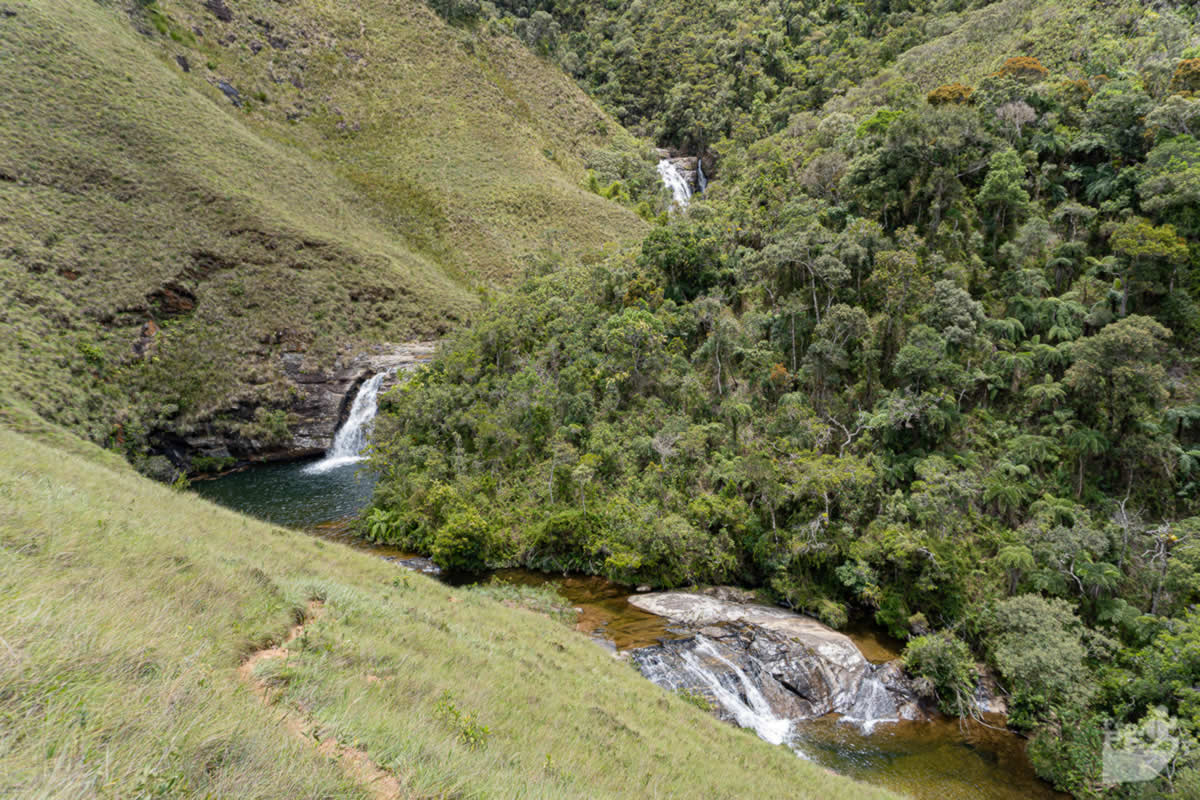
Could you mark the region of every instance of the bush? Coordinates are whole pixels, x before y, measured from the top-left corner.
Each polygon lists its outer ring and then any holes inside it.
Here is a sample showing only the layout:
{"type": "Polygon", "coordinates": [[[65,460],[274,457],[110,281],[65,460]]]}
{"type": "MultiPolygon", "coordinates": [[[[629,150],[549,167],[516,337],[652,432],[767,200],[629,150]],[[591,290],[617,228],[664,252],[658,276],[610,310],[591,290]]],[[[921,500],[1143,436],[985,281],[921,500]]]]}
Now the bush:
{"type": "Polygon", "coordinates": [[[1049,72],[1036,57],[1022,56],[1007,59],[999,71],[999,76],[1033,81],[1045,78],[1049,72]]]}
{"type": "Polygon", "coordinates": [[[438,530],[434,538],[431,555],[435,563],[444,569],[452,571],[478,571],[486,568],[491,539],[491,531],[489,523],[475,509],[466,509],[452,514],[438,530]]]}
{"type": "Polygon", "coordinates": [[[939,87],[930,92],[927,96],[927,101],[930,105],[939,106],[953,104],[970,104],[974,88],[960,83],[954,83],[939,87]]]}
{"type": "Polygon", "coordinates": [[[967,644],[949,631],[940,631],[935,633],[916,637],[909,642],[904,651],[903,658],[905,667],[910,673],[924,681],[941,711],[949,715],[964,716],[969,715],[973,702],[973,695],[977,681],[973,658],[967,644]]]}
{"type": "Polygon", "coordinates": [[[553,515],[544,521],[535,534],[532,543],[523,560],[529,568],[541,570],[568,571],[594,571],[599,565],[595,559],[592,544],[601,527],[601,519],[594,514],[580,510],[566,510],[553,515]]]}
{"type": "Polygon", "coordinates": [[[1095,796],[1094,788],[1101,775],[1103,733],[1098,720],[1094,716],[1072,713],[1038,729],[1028,745],[1027,751],[1032,765],[1039,776],[1059,789],[1080,797],[1095,796]]]}
{"type": "Polygon", "coordinates": [[[1040,596],[1027,594],[1004,600],[998,604],[993,627],[996,632],[990,642],[991,657],[1013,694],[1013,725],[1028,725],[1038,718],[1044,718],[1052,708],[1085,705],[1093,685],[1091,677],[1083,662],[1086,651],[1081,634],[1081,624],[1069,603],[1059,599],[1046,600],[1040,596]]]}

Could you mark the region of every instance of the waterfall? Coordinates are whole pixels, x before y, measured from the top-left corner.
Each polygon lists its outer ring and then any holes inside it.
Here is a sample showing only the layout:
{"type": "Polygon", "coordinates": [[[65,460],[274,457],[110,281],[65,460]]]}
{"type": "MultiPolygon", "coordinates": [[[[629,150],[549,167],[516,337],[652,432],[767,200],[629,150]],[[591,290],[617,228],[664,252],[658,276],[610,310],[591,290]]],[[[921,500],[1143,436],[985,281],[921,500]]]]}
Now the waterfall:
{"type": "Polygon", "coordinates": [[[686,209],[692,197],[692,190],[686,178],[674,164],[668,159],[663,159],[658,162],[657,169],[665,185],[671,190],[673,198],[673,208],[680,210],[686,209]]]}
{"type": "Polygon", "coordinates": [[[894,722],[899,720],[899,713],[895,700],[882,682],[877,677],[865,677],[860,684],[851,707],[843,712],[844,721],[856,723],[864,733],[869,734],[878,723],[885,722],[894,722]]]}
{"type": "Polygon", "coordinates": [[[337,430],[333,442],[322,460],[306,468],[305,472],[314,474],[326,472],[340,466],[357,462],[363,459],[362,451],[365,447],[377,412],[377,396],[381,385],[388,372],[380,372],[363,383],[354,399],[348,416],[344,424],[337,430]]]}
{"type": "Polygon", "coordinates": [[[754,680],[732,661],[721,654],[711,641],[697,634],[694,647],[678,652],[679,660],[671,663],[657,655],[638,660],[639,666],[646,677],[659,686],[672,690],[683,688],[702,691],[716,701],[725,715],[742,727],[753,729],[762,739],[773,744],[786,742],[793,728],[790,721],[775,714],[754,680]]]}
{"type": "Polygon", "coordinates": [[[703,156],[697,158],[697,182],[700,193],[702,194],[706,193],[708,181],[704,173],[702,161],[703,161],[703,156]]]}

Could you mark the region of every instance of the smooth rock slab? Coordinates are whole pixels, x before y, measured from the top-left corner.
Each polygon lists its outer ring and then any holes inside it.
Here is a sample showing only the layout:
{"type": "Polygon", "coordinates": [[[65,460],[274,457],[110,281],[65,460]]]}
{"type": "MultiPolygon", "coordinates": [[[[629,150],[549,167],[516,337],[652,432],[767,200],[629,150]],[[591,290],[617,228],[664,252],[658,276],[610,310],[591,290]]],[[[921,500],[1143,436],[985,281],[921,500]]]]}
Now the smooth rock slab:
{"type": "MultiPolygon", "coordinates": [[[[733,602],[706,594],[668,592],[631,596],[628,601],[635,607],[685,625],[720,649],[725,658],[753,680],[777,716],[792,720],[809,719],[836,712],[867,726],[886,719],[911,718],[918,713],[918,701],[897,663],[877,667],[869,663],[851,639],[812,618],[783,609],[759,604],[733,602]]],[[[646,649],[639,661],[652,657],[660,675],[670,674],[672,662],[682,667],[682,652],[690,646],[686,642],[646,649]]]]}

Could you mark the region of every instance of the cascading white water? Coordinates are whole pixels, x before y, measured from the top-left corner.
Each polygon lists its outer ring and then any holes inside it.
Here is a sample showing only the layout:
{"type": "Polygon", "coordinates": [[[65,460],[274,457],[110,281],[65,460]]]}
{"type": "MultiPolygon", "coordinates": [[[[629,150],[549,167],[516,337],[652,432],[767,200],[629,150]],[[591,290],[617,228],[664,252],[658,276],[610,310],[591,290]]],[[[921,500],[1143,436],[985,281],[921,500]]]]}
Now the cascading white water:
{"type": "Polygon", "coordinates": [[[895,700],[881,681],[875,677],[866,677],[860,684],[851,707],[843,713],[843,720],[857,724],[864,733],[869,734],[878,723],[895,722],[899,720],[899,712],[895,700]]]}
{"type": "Polygon", "coordinates": [[[365,447],[377,412],[377,398],[380,387],[388,372],[380,372],[362,384],[353,402],[348,416],[344,424],[337,430],[333,442],[322,460],[306,468],[305,473],[322,473],[344,465],[357,462],[363,459],[362,451],[365,447]]]}
{"type": "Polygon", "coordinates": [[[679,210],[683,210],[687,208],[692,196],[692,190],[686,178],[675,165],[668,159],[663,159],[658,162],[657,169],[665,185],[671,190],[673,198],[673,206],[679,210]]]}
{"type": "Polygon", "coordinates": [[[697,182],[700,193],[703,194],[706,192],[708,181],[703,171],[702,158],[697,158],[697,182]]]}
{"type": "Polygon", "coordinates": [[[740,667],[720,653],[710,640],[698,635],[694,647],[681,652],[679,663],[673,666],[657,659],[640,662],[641,671],[653,682],[670,690],[683,687],[705,689],[717,702],[725,713],[740,726],[752,729],[763,739],[773,744],[780,744],[788,740],[793,723],[776,715],[755,683],[740,667]],[[733,685],[726,685],[723,678],[733,685]]]}

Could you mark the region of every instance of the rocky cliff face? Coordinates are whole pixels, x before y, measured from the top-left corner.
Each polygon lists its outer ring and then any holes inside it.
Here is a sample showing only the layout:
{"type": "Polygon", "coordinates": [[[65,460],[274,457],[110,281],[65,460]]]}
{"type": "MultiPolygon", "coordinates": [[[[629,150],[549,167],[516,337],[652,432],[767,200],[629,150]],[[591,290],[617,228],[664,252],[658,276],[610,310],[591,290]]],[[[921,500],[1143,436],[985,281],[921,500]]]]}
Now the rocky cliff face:
{"type": "Polygon", "coordinates": [[[756,694],[766,703],[755,714],[795,722],[836,713],[867,728],[880,721],[921,719],[928,715],[898,662],[876,665],[869,663],[850,639],[810,618],[778,608],[689,593],[660,593],[630,597],[630,602],[641,609],[664,616],[694,632],[691,637],[633,651],[632,658],[653,681],[673,690],[683,689],[708,696],[723,717],[736,721],[741,702],[753,708],[756,694]]]}
{"type": "MultiPolygon", "coordinates": [[[[291,460],[320,455],[328,448],[338,427],[345,419],[356,391],[371,376],[387,370],[400,371],[431,359],[434,349],[433,342],[415,342],[392,347],[380,347],[377,352],[360,354],[326,368],[308,366],[302,353],[288,351],[282,355],[279,370],[290,387],[286,393],[291,399],[285,408],[266,409],[253,403],[235,403],[207,420],[191,426],[185,431],[156,431],[150,438],[155,453],[168,461],[176,470],[193,471],[205,466],[225,468],[244,462],[291,460]],[[243,424],[230,424],[230,419],[243,424]]],[[[398,380],[394,377],[384,381],[381,391],[389,389],[398,380]]]]}

